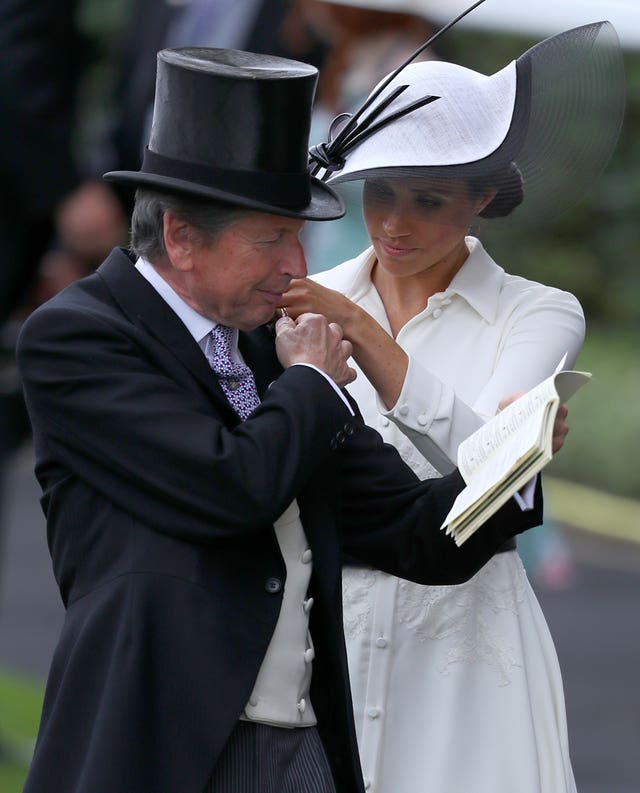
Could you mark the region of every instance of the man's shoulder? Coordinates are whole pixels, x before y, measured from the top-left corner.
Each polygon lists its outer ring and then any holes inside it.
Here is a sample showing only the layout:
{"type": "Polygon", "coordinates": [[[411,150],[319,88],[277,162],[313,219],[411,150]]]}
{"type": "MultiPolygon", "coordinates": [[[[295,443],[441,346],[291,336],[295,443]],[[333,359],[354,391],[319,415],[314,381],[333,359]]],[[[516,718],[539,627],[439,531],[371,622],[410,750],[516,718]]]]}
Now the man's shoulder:
{"type": "Polygon", "coordinates": [[[18,339],[18,346],[27,339],[51,334],[55,328],[62,328],[85,323],[89,325],[93,322],[102,320],[111,322],[118,311],[116,303],[104,277],[104,273],[114,269],[128,268],[135,273],[132,260],[124,249],[115,249],[95,272],[73,282],[34,310],[24,321],[18,339]]]}

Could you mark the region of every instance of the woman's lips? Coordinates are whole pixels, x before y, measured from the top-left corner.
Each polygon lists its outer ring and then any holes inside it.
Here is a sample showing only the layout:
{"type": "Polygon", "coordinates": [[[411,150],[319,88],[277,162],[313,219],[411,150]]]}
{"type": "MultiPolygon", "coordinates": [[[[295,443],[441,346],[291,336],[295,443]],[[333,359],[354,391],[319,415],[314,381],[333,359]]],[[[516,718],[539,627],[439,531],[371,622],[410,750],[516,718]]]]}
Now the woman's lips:
{"type": "Polygon", "coordinates": [[[386,255],[393,257],[402,257],[415,251],[415,248],[407,246],[398,245],[398,244],[379,239],[379,242],[386,255]]]}

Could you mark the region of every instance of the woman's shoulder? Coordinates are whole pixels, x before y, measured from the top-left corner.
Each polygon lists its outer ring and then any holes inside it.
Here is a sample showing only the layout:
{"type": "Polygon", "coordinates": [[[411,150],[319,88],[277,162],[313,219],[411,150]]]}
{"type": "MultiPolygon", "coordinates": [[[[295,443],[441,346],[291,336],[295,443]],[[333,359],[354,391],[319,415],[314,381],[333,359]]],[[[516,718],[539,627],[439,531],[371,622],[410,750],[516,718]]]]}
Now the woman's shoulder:
{"type": "Polygon", "coordinates": [[[508,271],[498,265],[478,240],[474,240],[475,244],[474,254],[478,261],[482,261],[488,272],[491,272],[499,289],[499,302],[504,303],[544,303],[548,302],[582,311],[578,298],[570,292],[508,271]]]}
{"type": "Polygon", "coordinates": [[[571,292],[508,272],[504,272],[502,292],[503,299],[520,303],[525,302],[548,303],[575,309],[583,312],[578,298],[571,292]]]}

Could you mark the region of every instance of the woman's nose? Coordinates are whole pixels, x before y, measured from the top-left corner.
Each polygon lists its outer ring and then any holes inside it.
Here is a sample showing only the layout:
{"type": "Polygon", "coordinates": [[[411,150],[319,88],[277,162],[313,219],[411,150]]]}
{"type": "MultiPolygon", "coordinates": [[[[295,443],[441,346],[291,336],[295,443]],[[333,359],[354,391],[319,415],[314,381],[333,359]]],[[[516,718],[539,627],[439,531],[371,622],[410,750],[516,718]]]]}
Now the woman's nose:
{"type": "Polygon", "coordinates": [[[409,232],[407,220],[401,211],[397,210],[386,213],[382,223],[383,228],[386,234],[392,237],[395,237],[407,235],[409,232]]]}

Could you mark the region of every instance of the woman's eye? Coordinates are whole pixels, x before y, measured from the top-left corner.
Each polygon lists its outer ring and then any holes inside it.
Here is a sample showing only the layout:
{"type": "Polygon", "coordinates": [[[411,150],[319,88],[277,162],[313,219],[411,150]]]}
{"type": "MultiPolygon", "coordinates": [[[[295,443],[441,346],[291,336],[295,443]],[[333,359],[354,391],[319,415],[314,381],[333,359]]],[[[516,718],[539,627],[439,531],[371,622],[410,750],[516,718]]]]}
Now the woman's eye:
{"type": "Polygon", "coordinates": [[[416,199],[417,205],[422,208],[435,209],[440,208],[443,204],[442,200],[437,198],[426,196],[421,196],[416,199]]]}

